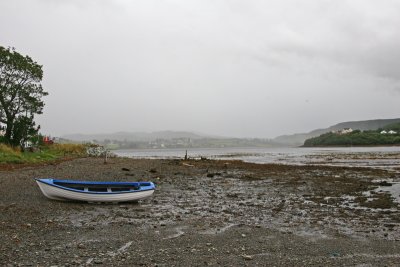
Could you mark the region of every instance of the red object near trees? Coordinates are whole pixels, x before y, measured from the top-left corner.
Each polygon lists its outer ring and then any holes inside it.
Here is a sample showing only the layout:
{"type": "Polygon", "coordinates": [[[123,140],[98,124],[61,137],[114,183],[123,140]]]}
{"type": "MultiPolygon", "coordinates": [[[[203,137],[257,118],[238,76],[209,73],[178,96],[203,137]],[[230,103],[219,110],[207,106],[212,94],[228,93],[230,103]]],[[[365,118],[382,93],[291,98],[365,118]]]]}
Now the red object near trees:
{"type": "Polygon", "coordinates": [[[43,139],[43,143],[46,144],[53,144],[54,142],[50,137],[46,136],[44,136],[43,139]]]}

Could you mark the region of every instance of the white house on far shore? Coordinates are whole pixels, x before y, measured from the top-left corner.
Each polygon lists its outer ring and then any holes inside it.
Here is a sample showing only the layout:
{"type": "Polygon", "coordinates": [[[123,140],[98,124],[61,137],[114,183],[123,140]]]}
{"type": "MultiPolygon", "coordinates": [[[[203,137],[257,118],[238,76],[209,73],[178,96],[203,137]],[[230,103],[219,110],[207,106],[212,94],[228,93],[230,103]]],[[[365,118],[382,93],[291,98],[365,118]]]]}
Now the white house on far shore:
{"type": "Polygon", "coordinates": [[[353,129],[351,128],[343,128],[345,129],[341,130],[341,134],[345,134],[353,132],[353,129]]]}
{"type": "Polygon", "coordinates": [[[353,132],[353,129],[351,128],[343,128],[345,129],[335,131],[331,131],[331,133],[339,134],[340,135],[347,134],[353,132]]]}
{"type": "Polygon", "coordinates": [[[383,130],[379,133],[382,134],[397,134],[397,132],[392,130],[388,131],[383,130]]]}

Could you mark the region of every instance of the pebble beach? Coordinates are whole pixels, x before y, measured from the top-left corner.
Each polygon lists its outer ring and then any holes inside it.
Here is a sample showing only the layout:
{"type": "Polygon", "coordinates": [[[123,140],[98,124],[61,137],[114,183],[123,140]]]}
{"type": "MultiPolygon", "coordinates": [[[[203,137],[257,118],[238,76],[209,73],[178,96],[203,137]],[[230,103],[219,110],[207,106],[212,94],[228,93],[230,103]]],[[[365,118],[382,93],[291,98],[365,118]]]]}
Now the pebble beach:
{"type": "Polygon", "coordinates": [[[274,164],[257,164],[231,160],[132,159],[118,157],[107,160],[96,158],[83,158],[38,166],[3,166],[0,170],[0,266],[7,266],[352,266],[398,266],[400,262],[400,216],[399,205],[390,190],[400,183],[399,172],[376,169],[327,166],[297,166],[274,164]],[[34,178],[49,178],[112,181],[153,181],[157,187],[153,197],[134,203],[102,204],[53,201],[44,197],[35,182],[34,178]]]}

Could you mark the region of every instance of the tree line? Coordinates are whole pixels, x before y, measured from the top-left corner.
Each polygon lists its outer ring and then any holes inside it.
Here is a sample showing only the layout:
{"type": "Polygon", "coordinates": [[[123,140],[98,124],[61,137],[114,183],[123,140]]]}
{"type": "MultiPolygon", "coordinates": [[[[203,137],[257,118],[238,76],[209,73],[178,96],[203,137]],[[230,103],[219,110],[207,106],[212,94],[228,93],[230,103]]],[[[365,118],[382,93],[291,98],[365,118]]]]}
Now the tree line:
{"type": "Polygon", "coordinates": [[[308,139],[304,142],[304,147],[325,146],[368,146],[391,145],[400,145],[400,123],[375,130],[367,131],[354,130],[353,132],[345,134],[340,134],[332,132],[326,133],[319,136],[308,139]],[[383,130],[387,131],[392,130],[396,131],[396,134],[387,134],[382,133],[383,130]]]}

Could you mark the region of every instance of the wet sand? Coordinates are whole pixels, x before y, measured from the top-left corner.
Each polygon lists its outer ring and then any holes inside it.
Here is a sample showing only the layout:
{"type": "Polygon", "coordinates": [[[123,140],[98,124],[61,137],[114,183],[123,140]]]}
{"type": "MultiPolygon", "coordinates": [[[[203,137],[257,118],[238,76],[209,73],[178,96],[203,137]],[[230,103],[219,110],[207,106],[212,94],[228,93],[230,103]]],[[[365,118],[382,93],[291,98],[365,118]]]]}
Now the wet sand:
{"type": "Polygon", "coordinates": [[[200,160],[192,161],[113,158],[105,165],[103,159],[85,158],[55,164],[0,171],[0,266],[7,266],[295,266],[398,266],[400,262],[400,213],[398,205],[384,189],[389,185],[379,181],[400,182],[400,174],[378,169],[319,166],[294,166],[271,164],[255,164],[236,161],[220,161],[200,160]],[[96,204],[50,201],[43,196],[33,179],[38,177],[50,177],[87,180],[150,181],[156,182],[157,188],[154,196],[138,203],[96,204]]]}

